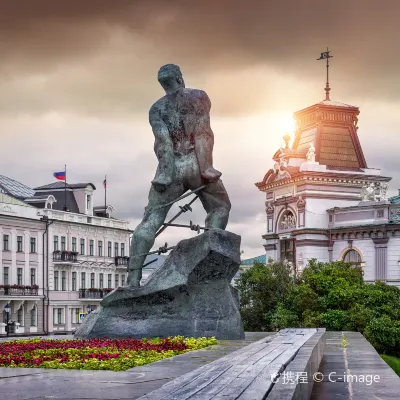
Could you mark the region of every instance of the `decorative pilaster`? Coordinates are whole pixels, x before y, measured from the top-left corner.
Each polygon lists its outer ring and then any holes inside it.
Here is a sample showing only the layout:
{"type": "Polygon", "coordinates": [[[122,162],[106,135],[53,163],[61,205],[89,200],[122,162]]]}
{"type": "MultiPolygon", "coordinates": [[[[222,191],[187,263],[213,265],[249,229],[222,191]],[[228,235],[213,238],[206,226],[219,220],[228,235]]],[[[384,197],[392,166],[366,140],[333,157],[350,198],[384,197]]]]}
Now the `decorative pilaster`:
{"type": "Polygon", "coordinates": [[[265,202],[266,207],[267,221],[267,233],[275,232],[274,231],[274,208],[271,203],[272,202],[265,202]]]}
{"type": "Polygon", "coordinates": [[[375,281],[386,281],[387,277],[387,244],[390,238],[386,237],[381,238],[374,238],[372,239],[375,245],[375,281]]]}
{"type": "Polygon", "coordinates": [[[328,255],[329,259],[328,257],[329,262],[332,262],[333,260],[333,247],[334,243],[331,237],[328,242],[328,255]]]}
{"type": "Polygon", "coordinates": [[[303,196],[299,196],[299,200],[297,202],[298,216],[297,221],[298,219],[298,227],[300,228],[305,226],[305,213],[306,201],[301,197],[303,196]]]}

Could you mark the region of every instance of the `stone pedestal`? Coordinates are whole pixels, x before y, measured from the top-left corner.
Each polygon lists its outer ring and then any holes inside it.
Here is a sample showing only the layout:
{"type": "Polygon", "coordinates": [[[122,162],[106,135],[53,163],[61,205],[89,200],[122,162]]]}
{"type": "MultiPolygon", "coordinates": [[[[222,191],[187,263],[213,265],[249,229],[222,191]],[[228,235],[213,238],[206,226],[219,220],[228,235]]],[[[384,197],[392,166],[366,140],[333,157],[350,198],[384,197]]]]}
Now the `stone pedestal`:
{"type": "Polygon", "coordinates": [[[238,292],[230,284],[240,265],[240,236],[223,230],[214,229],[192,238],[180,241],[170,254],[161,268],[154,272],[145,285],[139,288],[122,287],[114,290],[101,302],[101,307],[87,316],[82,324],[76,331],[75,336],[79,338],[104,337],[163,337],[180,335],[197,337],[214,336],[219,339],[244,339],[244,334],[239,309],[238,292]]]}

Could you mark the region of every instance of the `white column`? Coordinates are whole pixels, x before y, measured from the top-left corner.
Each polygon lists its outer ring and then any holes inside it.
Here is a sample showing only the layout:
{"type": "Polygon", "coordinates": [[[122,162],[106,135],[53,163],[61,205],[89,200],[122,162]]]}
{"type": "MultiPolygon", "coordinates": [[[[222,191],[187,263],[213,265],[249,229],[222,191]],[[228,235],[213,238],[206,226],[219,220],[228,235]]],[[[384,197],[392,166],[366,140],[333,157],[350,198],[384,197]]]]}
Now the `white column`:
{"type": "Polygon", "coordinates": [[[71,331],[71,310],[69,306],[65,306],[64,308],[65,318],[65,330],[69,332],[71,331]]]}
{"type": "Polygon", "coordinates": [[[48,317],[48,333],[53,333],[54,329],[53,328],[53,306],[51,305],[49,305],[48,310],[48,314],[47,319],[48,317]]]}

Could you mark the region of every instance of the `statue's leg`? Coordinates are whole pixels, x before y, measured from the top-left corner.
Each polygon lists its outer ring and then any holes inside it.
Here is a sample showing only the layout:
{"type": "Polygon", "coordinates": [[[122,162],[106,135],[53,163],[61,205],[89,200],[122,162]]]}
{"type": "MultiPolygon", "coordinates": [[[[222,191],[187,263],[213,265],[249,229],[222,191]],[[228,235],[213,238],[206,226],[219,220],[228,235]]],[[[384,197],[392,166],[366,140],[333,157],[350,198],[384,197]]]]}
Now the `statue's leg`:
{"type": "Polygon", "coordinates": [[[225,229],[227,225],[229,217],[229,213],[231,208],[231,204],[228,195],[224,186],[221,180],[216,181],[218,182],[213,183],[209,183],[205,189],[199,192],[199,197],[207,214],[205,222],[205,228],[214,228],[225,229]]]}
{"type": "Polygon", "coordinates": [[[142,269],[146,255],[150,250],[154,244],[155,240],[155,235],[158,230],[163,224],[171,206],[157,209],[158,206],[169,202],[182,195],[186,191],[181,184],[171,184],[165,191],[161,192],[156,191],[152,185],[149,194],[149,203],[145,210],[145,213],[142,221],[135,230],[132,236],[130,252],[130,257],[127,282],[128,286],[135,287],[139,287],[142,276],[142,269]]]}

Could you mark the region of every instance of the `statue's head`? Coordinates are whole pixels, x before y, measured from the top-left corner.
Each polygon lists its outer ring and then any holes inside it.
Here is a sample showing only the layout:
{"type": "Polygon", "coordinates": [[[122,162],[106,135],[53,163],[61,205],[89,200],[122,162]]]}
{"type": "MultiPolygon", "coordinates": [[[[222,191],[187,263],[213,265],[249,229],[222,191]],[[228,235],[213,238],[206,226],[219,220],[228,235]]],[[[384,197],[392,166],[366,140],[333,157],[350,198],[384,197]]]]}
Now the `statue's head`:
{"type": "Polygon", "coordinates": [[[162,66],[158,72],[158,80],[166,92],[167,94],[172,93],[176,91],[180,88],[185,87],[185,84],[183,78],[182,73],[178,65],[172,64],[167,64],[162,66]]]}

